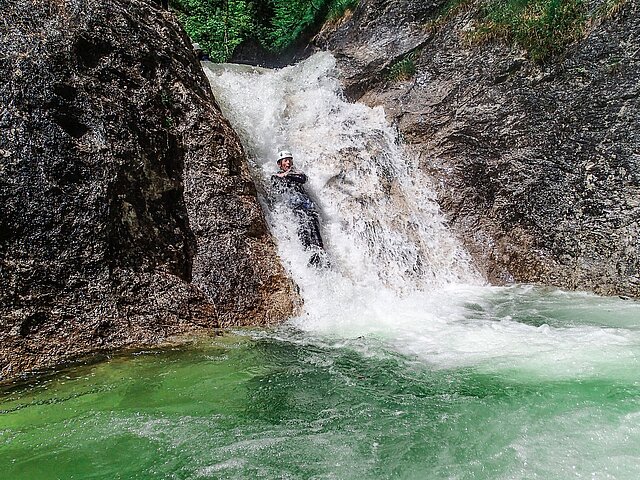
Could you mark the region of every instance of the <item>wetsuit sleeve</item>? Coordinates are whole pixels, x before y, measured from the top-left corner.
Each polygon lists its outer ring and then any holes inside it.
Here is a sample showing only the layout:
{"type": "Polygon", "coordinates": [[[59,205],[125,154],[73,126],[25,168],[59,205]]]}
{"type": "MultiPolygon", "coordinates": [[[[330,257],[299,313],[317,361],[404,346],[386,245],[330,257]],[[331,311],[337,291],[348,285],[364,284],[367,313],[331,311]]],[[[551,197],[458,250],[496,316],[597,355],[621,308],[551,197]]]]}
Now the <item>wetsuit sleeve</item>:
{"type": "Polygon", "coordinates": [[[296,183],[303,184],[307,181],[307,177],[304,173],[300,172],[298,173],[291,173],[286,176],[287,179],[296,183]]]}

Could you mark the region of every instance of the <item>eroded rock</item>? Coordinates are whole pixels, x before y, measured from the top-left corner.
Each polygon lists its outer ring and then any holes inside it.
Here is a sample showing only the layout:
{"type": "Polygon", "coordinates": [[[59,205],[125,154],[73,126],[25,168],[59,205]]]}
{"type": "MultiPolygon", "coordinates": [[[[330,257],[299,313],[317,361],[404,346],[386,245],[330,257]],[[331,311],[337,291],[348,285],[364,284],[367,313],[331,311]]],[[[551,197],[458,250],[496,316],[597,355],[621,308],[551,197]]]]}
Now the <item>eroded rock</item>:
{"type": "Polygon", "coordinates": [[[0,3],[1,32],[0,64],[0,364],[4,378],[95,350],[154,344],[174,334],[229,325],[274,323],[290,316],[299,300],[279,263],[258,202],[239,141],[218,110],[205,77],[188,40],[172,14],[154,7],[154,3],[141,0],[13,0],[0,3]]]}

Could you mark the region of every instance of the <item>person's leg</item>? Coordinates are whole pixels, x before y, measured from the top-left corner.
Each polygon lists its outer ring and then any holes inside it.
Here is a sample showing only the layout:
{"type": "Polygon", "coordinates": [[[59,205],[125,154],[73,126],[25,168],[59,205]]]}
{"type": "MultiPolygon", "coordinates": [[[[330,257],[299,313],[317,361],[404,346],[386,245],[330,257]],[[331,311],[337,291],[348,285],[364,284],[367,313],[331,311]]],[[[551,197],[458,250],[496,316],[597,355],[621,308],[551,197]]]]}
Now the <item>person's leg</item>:
{"type": "Polygon", "coordinates": [[[322,238],[320,233],[319,220],[317,213],[303,210],[294,210],[299,221],[298,234],[301,242],[305,248],[316,247],[323,249],[324,247],[322,238]]]}
{"type": "Polygon", "coordinates": [[[312,243],[311,242],[312,240],[309,229],[309,225],[308,218],[305,212],[301,210],[294,210],[295,213],[298,220],[298,224],[297,233],[300,241],[306,250],[312,243]]]}
{"type": "Polygon", "coordinates": [[[320,231],[320,226],[319,217],[316,212],[308,212],[307,218],[308,220],[308,227],[310,239],[310,244],[319,248],[324,249],[324,246],[320,231]]]}
{"type": "Polygon", "coordinates": [[[315,267],[322,268],[329,268],[331,265],[324,249],[323,241],[320,233],[319,218],[317,213],[301,210],[294,210],[298,219],[299,223],[297,232],[300,240],[306,250],[313,252],[310,257],[308,264],[315,267]]]}

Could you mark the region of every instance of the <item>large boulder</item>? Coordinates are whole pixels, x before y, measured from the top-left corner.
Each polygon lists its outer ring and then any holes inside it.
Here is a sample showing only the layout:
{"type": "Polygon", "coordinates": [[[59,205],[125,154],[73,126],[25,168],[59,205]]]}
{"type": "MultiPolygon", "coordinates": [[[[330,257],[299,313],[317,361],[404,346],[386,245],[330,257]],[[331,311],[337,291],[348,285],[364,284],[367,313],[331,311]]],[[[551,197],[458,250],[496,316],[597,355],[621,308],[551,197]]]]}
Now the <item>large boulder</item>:
{"type": "MultiPolygon", "coordinates": [[[[435,21],[445,1],[425,2],[418,0],[362,0],[352,16],[337,27],[325,29],[315,41],[336,54],[348,96],[373,105],[383,105],[391,121],[396,122],[411,153],[420,157],[422,167],[433,176],[439,202],[454,228],[489,279],[494,282],[538,282],[574,289],[586,289],[601,293],[640,296],[640,114],[638,95],[640,90],[640,7],[638,2],[620,2],[618,10],[590,24],[587,34],[561,57],[542,63],[533,62],[524,52],[507,43],[490,42],[475,46],[467,39],[477,24],[477,9],[469,1],[457,14],[435,21]],[[410,62],[409,75],[393,77],[394,65],[410,62]]],[[[590,7],[596,9],[602,2],[594,0],[590,7]]]]}
{"type": "Polygon", "coordinates": [[[220,113],[190,42],[171,14],[144,0],[1,0],[0,11],[3,26],[0,59],[0,351],[1,379],[90,352],[118,347],[155,344],[175,334],[230,325],[259,325],[281,321],[295,310],[298,298],[279,262],[272,239],[267,230],[239,140],[220,113]]]}

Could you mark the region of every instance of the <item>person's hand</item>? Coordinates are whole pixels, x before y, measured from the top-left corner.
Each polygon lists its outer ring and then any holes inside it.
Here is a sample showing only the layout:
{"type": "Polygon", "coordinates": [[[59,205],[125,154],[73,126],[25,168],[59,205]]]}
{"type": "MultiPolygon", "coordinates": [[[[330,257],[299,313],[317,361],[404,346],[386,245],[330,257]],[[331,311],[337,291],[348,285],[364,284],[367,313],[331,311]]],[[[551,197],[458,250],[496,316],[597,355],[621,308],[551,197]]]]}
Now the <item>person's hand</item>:
{"type": "Polygon", "coordinates": [[[284,172],[276,174],[276,176],[280,177],[281,178],[282,178],[288,175],[288,172],[284,172]]]}

